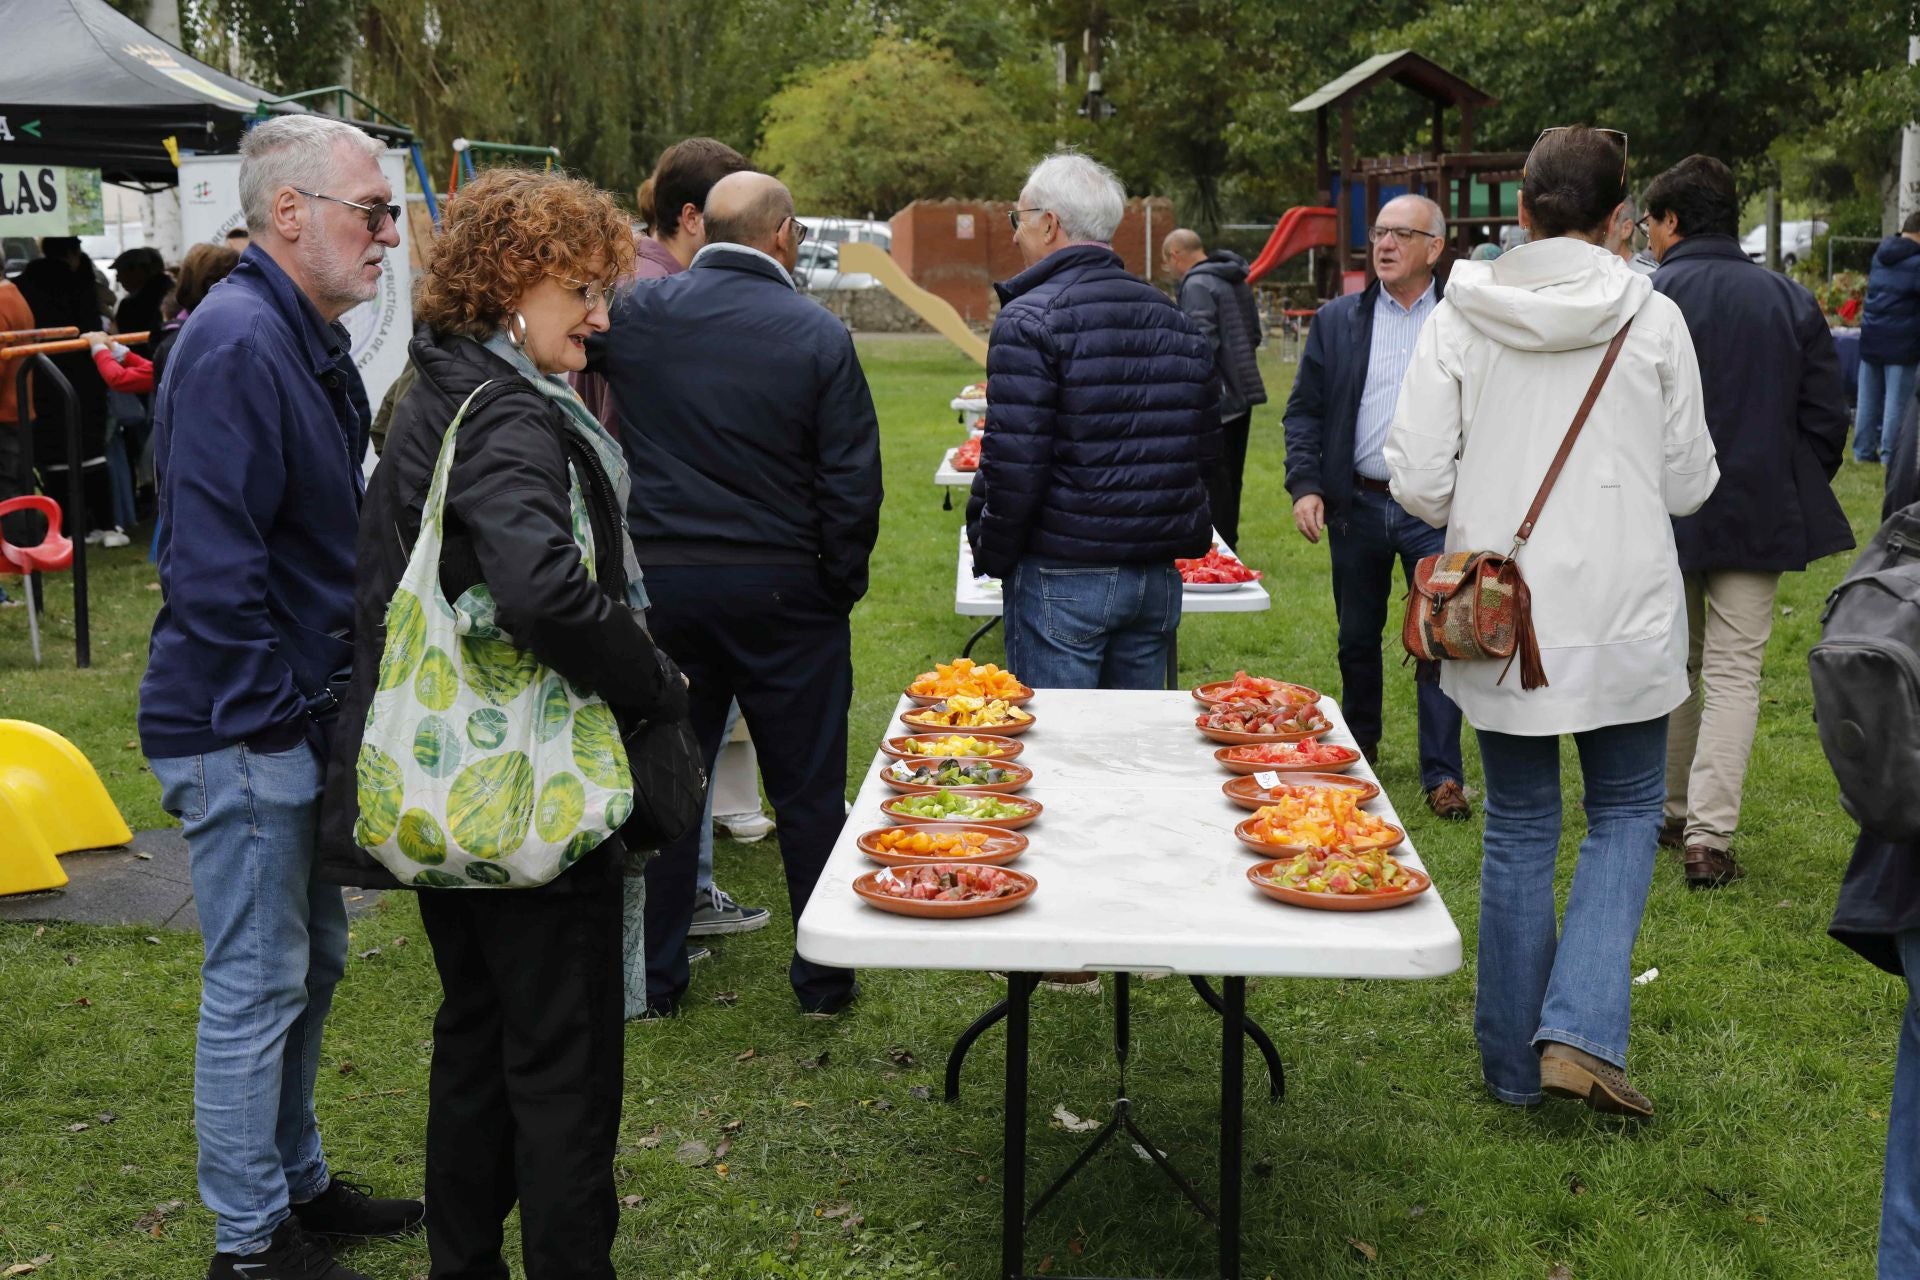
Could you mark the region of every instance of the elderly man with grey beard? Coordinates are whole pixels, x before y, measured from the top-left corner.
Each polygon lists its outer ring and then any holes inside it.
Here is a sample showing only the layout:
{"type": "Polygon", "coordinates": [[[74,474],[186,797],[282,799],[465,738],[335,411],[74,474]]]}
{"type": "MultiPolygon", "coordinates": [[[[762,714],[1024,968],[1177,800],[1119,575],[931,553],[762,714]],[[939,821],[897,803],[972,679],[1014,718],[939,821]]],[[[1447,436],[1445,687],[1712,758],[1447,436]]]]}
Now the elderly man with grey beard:
{"type": "MultiPolygon", "coordinates": [[[[1433,271],[1445,247],[1446,221],[1440,206],[1424,196],[1404,195],[1385,204],[1370,231],[1375,281],[1362,292],[1335,299],[1321,308],[1311,328],[1285,414],[1286,485],[1294,500],[1294,524],[1309,543],[1329,534],[1343,708],[1361,750],[1373,762],[1381,749],[1383,684],[1382,633],[1388,619],[1396,558],[1409,582],[1418,559],[1444,549],[1446,534],[1403,511],[1390,494],[1384,448],[1417,337],[1445,290],[1433,271]]],[[[1464,820],[1471,815],[1463,784],[1460,711],[1440,689],[1436,664],[1423,664],[1416,674],[1418,754],[1421,783],[1429,807],[1442,818],[1464,820]]]]}
{"type": "Polygon", "coordinates": [[[380,143],[336,119],[301,114],[260,123],[242,141],[239,189],[252,241],[237,266],[194,312],[175,343],[154,407],[155,463],[162,529],[157,558],[163,594],[140,696],[139,734],[168,811],[183,822],[205,951],[194,1088],[200,1196],[218,1220],[209,1280],[365,1280],[334,1260],[322,1238],[361,1239],[414,1231],[424,1215],[419,1200],[381,1200],[331,1174],[314,1117],[313,1093],[324,1021],[346,962],[347,924],[341,890],[317,878],[316,835],[329,720],[350,667],[356,541],[370,413],[340,316],[376,294],[386,252],[399,245],[395,196],[379,167],[380,143]]]}

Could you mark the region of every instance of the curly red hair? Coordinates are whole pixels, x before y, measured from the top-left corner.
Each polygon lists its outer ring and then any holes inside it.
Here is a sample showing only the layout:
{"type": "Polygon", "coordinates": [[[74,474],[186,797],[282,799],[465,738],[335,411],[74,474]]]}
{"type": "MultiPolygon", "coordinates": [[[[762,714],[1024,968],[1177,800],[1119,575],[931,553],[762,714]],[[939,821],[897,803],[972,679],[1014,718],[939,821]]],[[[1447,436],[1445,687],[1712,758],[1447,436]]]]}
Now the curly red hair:
{"type": "Polygon", "coordinates": [[[427,274],[416,303],[416,318],[437,332],[459,334],[482,341],[501,329],[519,299],[549,273],[591,284],[623,278],[633,270],[635,251],[629,222],[609,194],[584,181],[553,172],[500,168],[490,169],[448,199],[427,274]]]}

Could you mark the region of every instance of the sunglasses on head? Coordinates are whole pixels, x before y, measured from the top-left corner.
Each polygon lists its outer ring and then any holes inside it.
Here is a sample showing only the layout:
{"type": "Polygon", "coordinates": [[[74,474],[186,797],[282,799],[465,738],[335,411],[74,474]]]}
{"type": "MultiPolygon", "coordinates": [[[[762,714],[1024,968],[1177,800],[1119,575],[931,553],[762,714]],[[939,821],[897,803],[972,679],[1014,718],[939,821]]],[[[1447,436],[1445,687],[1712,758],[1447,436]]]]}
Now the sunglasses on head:
{"type": "Polygon", "coordinates": [[[393,204],[364,204],[320,193],[296,189],[296,193],[308,198],[338,203],[365,213],[369,234],[378,236],[390,220],[397,223],[402,211],[400,206],[393,204]]]}
{"type": "MultiPolygon", "coordinates": [[[[1622,166],[1620,174],[1620,181],[1622,192],[1626,191],[1628,175],[1628,134],[1623,131],[1607,128],[1591,127],[1593,132],[1609,135],[1618,139],[1622,150],[1622,166]]],[[[1584,126],[1554,126],[1543,130],[1529,150],[1526,163],[1522,169],[1522,179],[1524,183],[1532,156],[1540,144],[1550,134],[1584,126]]]]}

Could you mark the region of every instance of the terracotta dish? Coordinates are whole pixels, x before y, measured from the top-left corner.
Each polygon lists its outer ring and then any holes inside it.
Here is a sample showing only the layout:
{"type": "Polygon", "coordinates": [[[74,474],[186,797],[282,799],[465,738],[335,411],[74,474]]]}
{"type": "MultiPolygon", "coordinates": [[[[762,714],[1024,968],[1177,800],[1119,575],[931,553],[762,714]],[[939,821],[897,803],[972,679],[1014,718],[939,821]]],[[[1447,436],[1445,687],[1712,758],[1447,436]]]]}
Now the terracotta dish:
{"type": "Polygon", "coordinates": [[[1017,859],[1029,846],[1028,838],[1022,834],[981,824],[959,823],[930,823],[908,828],[898,827],[866,832],[857,838],[857,847],[873,861],[885,866],[897,866],[957,862],[993,865],[1003,865],[1017,859]],[[929,833],[977,833],[986,837],[982,853],[966,857],[932,854],[922,855],[881,848],[879,842],[884,835],[905,830],[929,833]]]}
{"type": "Polygon", "coordinates": [[[1328,788],[1356,792],[1359,803],[1365,803],[1380,795],[1380,787],[1371,781],[1334,775],[1290,774],[1285,777],[1278,791],[1261,787],[1252,776],[1240,776],[1228,779],[1222,786],[1222,792],[1232,802],[1249,810],[1257,810],[1286,794],[1285,788],[1292,786],[1328,788]]]}
{"type": "MultiPolygon", "coordinates": [[[[1288,845],[1269,842],[1254,834],[1251,829],[1254,819],[1247,819],[1236,825],[1235,835],[1242,843],[1256,850],[1277,855],[1296,855],[1313,847],[1288,845]]],[[[1382,824],[1387,827],[1388,835],[1378,840],[1355,845],[1350,847],[1371,851],[1394,848],[1404,842],[1405,834],[1402,829],[1392,824],[1382,824]]]]}
{"type": "Polygon", "coordinates": [[[997,734],[984,735],[965,730],[941,732],[921,732],[884,739],[880,749],[887,755],[896,759],[937,759],[945,757],[919,755],[915,753],[909,753],[902,745],[910,740],[931,743],[947,737],[987,736],[996,738],[1004,747],[1003,753],[993,756],[963,757],[969,759],[989,760],[995,763],[1004,763],[1020,755],[1024,749],[1025,744],[997,734]]]}
{"type": "MultiPolygon", "coordinates": [[[[1269,771],[1285,774],[1315,774],[1328,775],[1342,773],[1352,768],[1362,758],[1355,748],[1332,744],[1347,756],[1345,763],[1299,763],[1279,762],[1273,763],[1235,758],[1234,753],[1243,749],[1237,746],[1223,746],[1214,752],[1215,760],[1232,773],[1249,775],[1269,771]]],[[[1246,746],[1271,745],[1264,742],[1246,746]]]]}
{"type": "Polygon", "coordinates": [[[989,795],[998,800],[1025,808],[1027,812],[1018,816],[1003,818],[925,818],[902,812],[896,807],[910,797],[897,797],[881,803],[882,812],[893,822],[903,824],[949,824],[956,823],[1014,831],[1030,825],[1043,813],[1044,807],[1041,802],[1027,798],[983,791],[975,788],[938,788],[948,794],[963,795],[970,794],[989,795]]]}
{"type": "Polygon", "coordinates": [[[1023,790],[1032,780],[1033,772],[1029,767],[1000,758],[970,757],[961,758],[939,757],[903,757],[910,763],[926,762],[937,765],[947,759],[960,759],[968,763],[990,764],[1013,775],[1010,780],[997,783],[973,783],[946,785],[922,784],[902,781],[890,776],[890,771],[901,759],[891,761],[879,771],[881,780],[895,791],[907,794],[921,794],[933,791],[957,789],[1010,794],[1023,790]]]}
{"type": "Polygon", "coordinates": [[[879,879],[892,873],[889,868],[860,875],[852,883],[855,893],[870,905],[895,914],[930,919],[965,919],[1001,913],[1015,909],[1029,900],[1038,886],[1034,877],[1008,868],[1003,873],[1022,882],[1022,888],[1017,892],[1000,897],[958,902],[925,901],[896,897],[881,891],[877,886],[879,879]]]}
{"type": "Polygon", "coordinates": [[[1427,874],[1410,867],[1405,870],[1414,883],[1408,889],[1354,894],[1317,893],[1276,885],[1270,879],[1285,859],[1276,859],[1255,864],[1247,869],[1247,878],[1260,892],[1280,902],[1311,909],[1334,911],[1371,911],[1403,906],[1431,887],[1431,879],[1427,874]]]}

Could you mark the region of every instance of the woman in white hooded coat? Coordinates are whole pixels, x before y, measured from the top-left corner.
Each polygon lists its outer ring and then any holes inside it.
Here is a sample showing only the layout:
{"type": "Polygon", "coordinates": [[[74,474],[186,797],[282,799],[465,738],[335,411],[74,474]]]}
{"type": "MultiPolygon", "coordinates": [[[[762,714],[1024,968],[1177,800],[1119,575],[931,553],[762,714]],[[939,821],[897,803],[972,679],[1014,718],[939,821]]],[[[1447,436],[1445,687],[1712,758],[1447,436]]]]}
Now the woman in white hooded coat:
{"type": "Polygon", "coordinates": [[[1631,955],[1650,885],[1663,804],[1666,716],[1686,698],[1687,622],[1670,517],[1696,511],[1719,479],[1692,344],[1679,308],[1599,244],[1626,194],[1625,135],[1577,125],[1544,133],[1528,158],[1519,213],[1532,241],[1491,261],[1456,264],[1444,300],[1418,339],[1386,447],[1394,498],[1409,512],[1448,531],[1446,549],[1507,552],[1615,333],[1632,322],[1616,362],[1517,562],[1531,592],[1532,619],[1548,684],[1528,691],[1502,662],[1444,662],[1441,683],[1479,736],[1486,792],[1475,1027],[1487,1086],[1500,1101],[1531,1106],[1544,1092],[1581,1098],[1597,1109],[1649,1117],[1653,1105],[1625,1078],[1631,955]],[[1562,831],[1559,735],[1573,734],[1583,770],[1586,826],[1562,927],[1556,931],[1554,869],[1562,831]]]}

